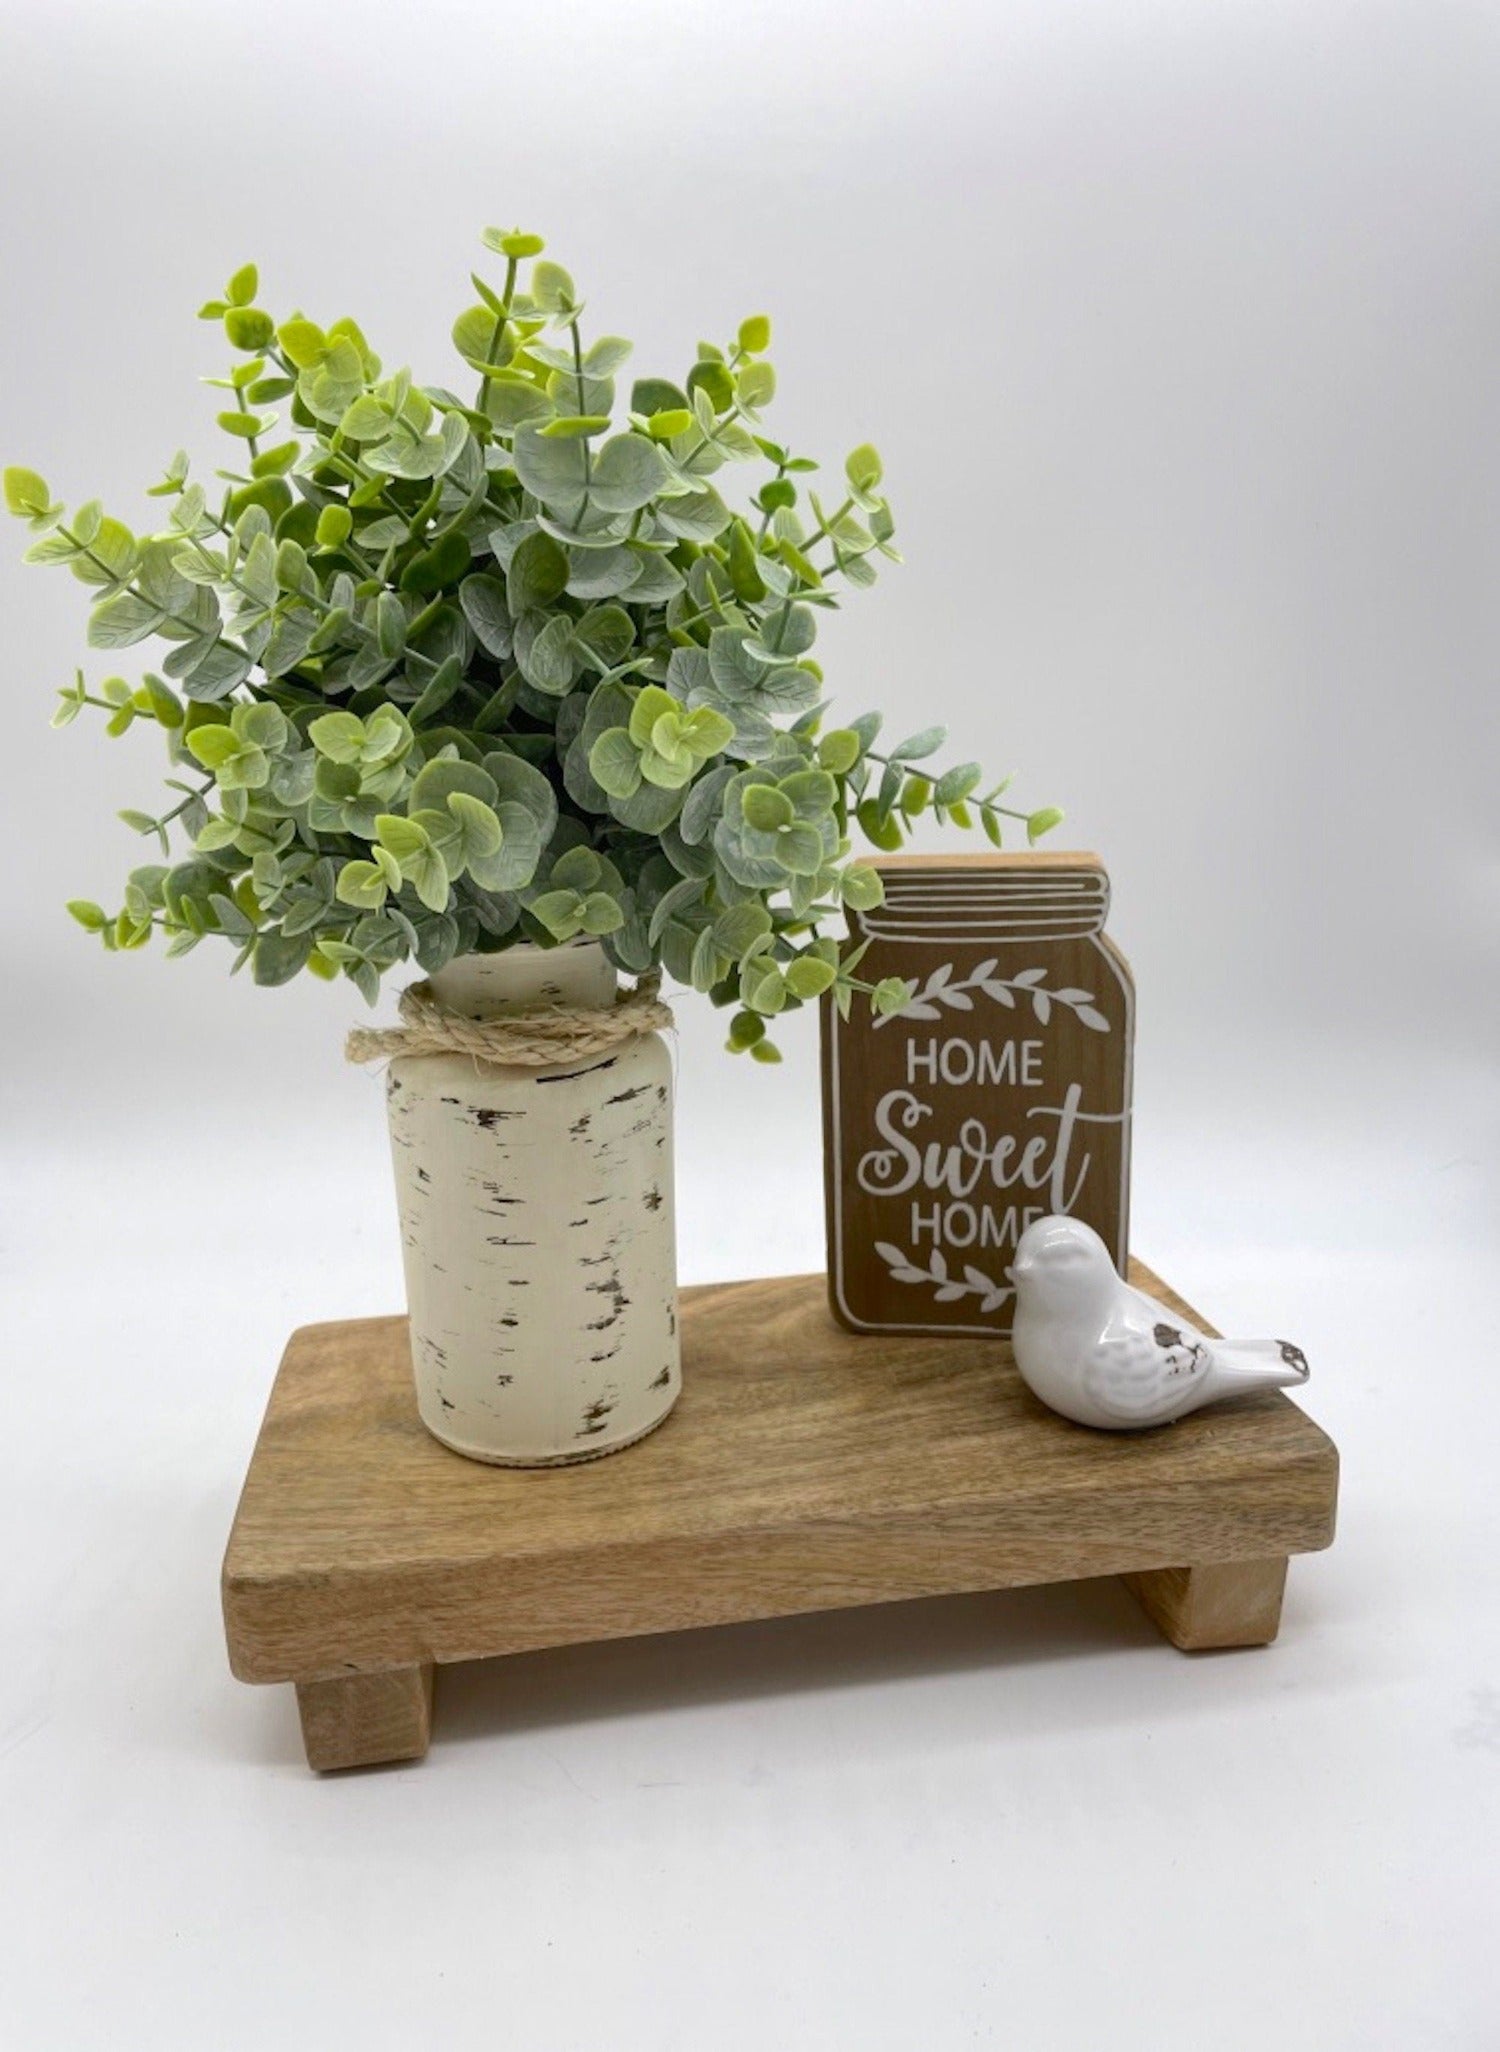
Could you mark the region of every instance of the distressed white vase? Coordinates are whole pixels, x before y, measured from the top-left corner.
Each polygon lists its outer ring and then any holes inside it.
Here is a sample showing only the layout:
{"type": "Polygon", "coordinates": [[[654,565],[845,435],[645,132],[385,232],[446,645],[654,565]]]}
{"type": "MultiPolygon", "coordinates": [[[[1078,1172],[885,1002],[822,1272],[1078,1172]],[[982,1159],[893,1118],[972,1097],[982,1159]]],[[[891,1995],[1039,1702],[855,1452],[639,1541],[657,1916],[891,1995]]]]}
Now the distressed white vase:
{"type": "MultiPolygon", "coordinates": [[[[638,1441],[666,1417],[680,1390],[674,1226],[671,1063],[664,1041],[655,1033],[628,1039],[605,1055],[535,1067],[491,1064],[458,1054],[397,1058],[388,1065],[387,1094],[419,1411],[425,1425],[442,1443],[471,1458],[502,1465],[543,1466],[590,1460],[638,1441]]],[[[615,971],[595,942],[548,950],[526,946],[458,959],[430,980],[443,1006],[476,1020],[542,1002],[608,1007],[615,995],[615,971]]]]}

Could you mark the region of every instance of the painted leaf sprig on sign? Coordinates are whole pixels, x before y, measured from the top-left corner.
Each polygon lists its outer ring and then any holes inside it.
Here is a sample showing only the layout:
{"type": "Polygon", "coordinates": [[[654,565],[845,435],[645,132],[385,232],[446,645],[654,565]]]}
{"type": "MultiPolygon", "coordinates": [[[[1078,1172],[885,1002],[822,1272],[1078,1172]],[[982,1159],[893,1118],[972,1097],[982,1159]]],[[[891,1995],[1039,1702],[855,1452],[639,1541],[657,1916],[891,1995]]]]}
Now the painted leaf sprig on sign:
{"type": "Polygon", "coordinates": [[[748,316],[726,343],[701,342],[682,378],[623,377],[632,346],[616,334],[586,338],[578,288],[532,233],[488,228],[482,240],[499,265],[451,330],[468,393],[387,370],[355,320],[271,315],[249,264],[200,310],[235,352],[214,402],[230,455],[208,482],[179,451],[152,492],[166,513],[159,531],[137,533],[94,501],[69,511],[34,469],[5,471],[6,506],[33,531],[29,560],[66,565],[91,592],[89,647],[112,652],[156,640],[165,649],[139,679],[75,677],[60,693],[58,725],[94,707],[117,736],[144,720],[163,737],[172,773],[163,803],[120,815],[161,857],[132,871],[118,910],[80,898],[68,909],[108,949],[137,949],[159,934],[175,956],[216,938],[262,983],[344,974],[372,1001],[387,970],[410,958],[431,973],[457,954],[596,936],[620,969],[662,968],[731,1012],[728,1046],[776,1061],[767,1023],[824,993],[886,1014],[906,998],[900,981],[867,979],[837,941],[842,914],[878,903],[880,875],[854,860],[856,836],[889,851],[923,814],[999,841],[1008,821],[1036,840],[1060,815],[1012,810],[973,762],[938,769],[939,726],[882,748],[876,713],[832,725],[815,644],[821,617],[898,555],[879,453],[861,442],[830,486],[814,461],[764,432],[776,385],[766,316],[748,316]],[[738,501],[725,482],[736,466],[753,481],[738,501]]]}

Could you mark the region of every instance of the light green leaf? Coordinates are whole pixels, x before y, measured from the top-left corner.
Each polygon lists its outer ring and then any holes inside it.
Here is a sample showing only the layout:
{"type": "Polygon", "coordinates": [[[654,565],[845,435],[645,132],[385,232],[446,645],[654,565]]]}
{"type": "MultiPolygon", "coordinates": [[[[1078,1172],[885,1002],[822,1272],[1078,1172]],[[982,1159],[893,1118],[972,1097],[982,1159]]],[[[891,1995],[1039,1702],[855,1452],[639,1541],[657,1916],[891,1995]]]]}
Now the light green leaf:
{"type": "Polygon", "coordinates": [[[574,281],[566,270],[551,260],[542,260],[535,264],[532,271],[531,294],[538,306],[553,314],[573,310],[576,306],[576,295],[574,281]]]}
{"type": "Polygon", "coordinates": [[[884,902],[884,884],[879,872],[871,865],[864,863],[854,863],[844,870],[839,879],[840,894],[844,903],[855,910],[872,910],[884,902]]]}
{"type": "Polygon", "coordinates": [[[870,495],[877,489],[883,478],[883,467],[879,456],[873,445],[867,443],[859,446],[846,458],[845,471],[849,483],[857,495],[870,495]]]}
{"type": "Polygon", "coordinates": [[[559,889],[543,893],[530,902],[529,909],[534,917],[559,941],[571,939],[581,930],[583,901],[577,892],[571,889],[559,889]]]}
{"type": "Polygon", "coordinates": [[[3,489],[7,510],[16,517],[34,519],[48,513],[51,504],[49,488],[43,478],[33,470],[20,466],[5,467],[3,475],[3,489]]]}
{"type": "Polygon", "coordinates": [[[324,714],[312,721],[308,729],[308,736],[319,753],[335,763],[348,764],[358,761],[365,742],[364,722],[356,714],[343,710],[324,714]]]}
{"type": "Polygon", "coordinates": [[[678,703],[667,691],[657,685],[647,685],[638,692],[633,703],[629,720],[629,738],[640,749],[650,744],[658,722],[664,718],[669,718],[675,723],[682,711],[678,703]]]}
{"type": "Polygon", "coordinates": [[[640,753],[626,729],[617,727],[608,730],[597,739],[589,753],[589,771],[603,790],[612,797],[623,798],[633,795],[642,783],[642,771],[640,753]]]}
{"type": "Polygon", "coordinates": [[[742,803],[743,815],[748,825],[760,832],[774,832],[792,824],[795,816],[791,800],[781,791],[771,784],[752,784],[743,792],[742,803]]]}
{"type": "Polygon", "coordinates": [[[815,998],[831,987],[835,981],[836,973],[833,967],[825,961],[813,955],[804,955],[787,965],[784,973],[788,988],[794,996],[804,999],[815,998]]]}
{"type": "Polygon", "coordinates": [[[388,875],[378,861],[357,860],[346,863],[339,872],[335,888],[338,899],[344,903],[362,910],[377,910],[386,903],[389,887],[388,875]]]}
{"type": "Polygon", "coordinates": [[[467,792],[454,791],[447,800],[448,809],[460,826],[462,855],[466,863],[477,857],[488,857],[498,852],[503,842],[502,824],[496,812],[481,799],[467,792]]]}

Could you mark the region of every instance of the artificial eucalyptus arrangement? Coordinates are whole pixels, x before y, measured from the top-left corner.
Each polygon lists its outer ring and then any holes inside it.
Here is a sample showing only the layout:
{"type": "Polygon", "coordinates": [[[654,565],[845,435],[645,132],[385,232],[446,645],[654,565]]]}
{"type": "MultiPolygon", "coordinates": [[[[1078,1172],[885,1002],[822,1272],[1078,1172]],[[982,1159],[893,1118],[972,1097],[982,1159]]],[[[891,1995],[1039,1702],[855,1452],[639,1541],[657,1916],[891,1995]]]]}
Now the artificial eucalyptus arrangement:
{"type": "Polygon", "coordinates": [[[877,451],[855,448],[836,493],[820,496],[808,481],[818,466],[760,432],[775,386],[766,318],[750,316],[725,348],[703,341],[683,382],[638,378],[618,429],[616,381],[631,344],[606,334],[585,345],[574,282],[529,233],[484,231],[504,270],[455,321],[452,339],[478,384],[469,398],[383,369],[355,321],[276,320],[257,305],[257,269],[247,264],[202,311],[237,351],[218,421],[243,456],[210,493],[179,452],[151,493],[168,503],[164,529],[138,536],[94,501],[69,514],[31,469],[5,471],[6,505],[38,534],[26,560],[66,564],[94,592],[87,639],[98,650],[167,641],[160,672],[64,688],[56,724],[98,707],[115,735],[144,717],[162,728],[173,771],[167,808],[121,814],[162,856],[130,872],[119,914],[78,899],[68,909],[111,950],[139,948],[159,929],[174,955],[221,935],[262,984],[343,972],[373,1002],[384,971],[410,956],[431,973],[459,954],[596,937],[620,968],[665,971],[735,1010],[728,1045],[774,1061],[765,1020],[831,989],[845,1014],[857,993],[890,1012],[908,996],[904,983],[866,984],[828,926],[842,907],[879,903],[879,876],[851,856],[852,829],[889,851],[922,811],[1001,840],[1003,816],[1038,838],[1061,814],[1011,811],[973,763],[929,769],[945,737],[937,726],[881,750],[878,714],[828,726],[814,643],[818,614],[896,555],[877,451]],[[733,510],[712,480],[737,461],[763,467],[747,508],[733,510]]]}

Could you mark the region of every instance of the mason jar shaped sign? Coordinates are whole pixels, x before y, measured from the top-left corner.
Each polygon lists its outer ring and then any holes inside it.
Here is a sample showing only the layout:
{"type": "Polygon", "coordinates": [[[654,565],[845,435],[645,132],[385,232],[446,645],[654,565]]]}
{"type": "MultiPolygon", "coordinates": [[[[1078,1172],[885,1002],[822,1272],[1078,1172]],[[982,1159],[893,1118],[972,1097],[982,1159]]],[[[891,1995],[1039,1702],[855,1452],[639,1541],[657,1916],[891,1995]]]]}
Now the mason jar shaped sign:
{"type": "Polygon", "coordinates": [[[1016,1300],[1009,1272],[1018,1237],[1034,1219],[1055,1212],[1079,1217],[1099,1231],[1122,1273],[1127,1261],[1134,994],[1128,965],[1103,931],[1111,893],[1103,864],[1089,853],[891,857],[878,862],[886,901],[872,911],[850,914],[851,940],[870,943],[857,969],[861,982],[905,978],[914,994],[899,1014],[876,1017],[857,999],[847,1021],[824,999],[822,1029],[829,1293],[834,1315],[851,1331],[1009,1334],[1016,1300]]]}

